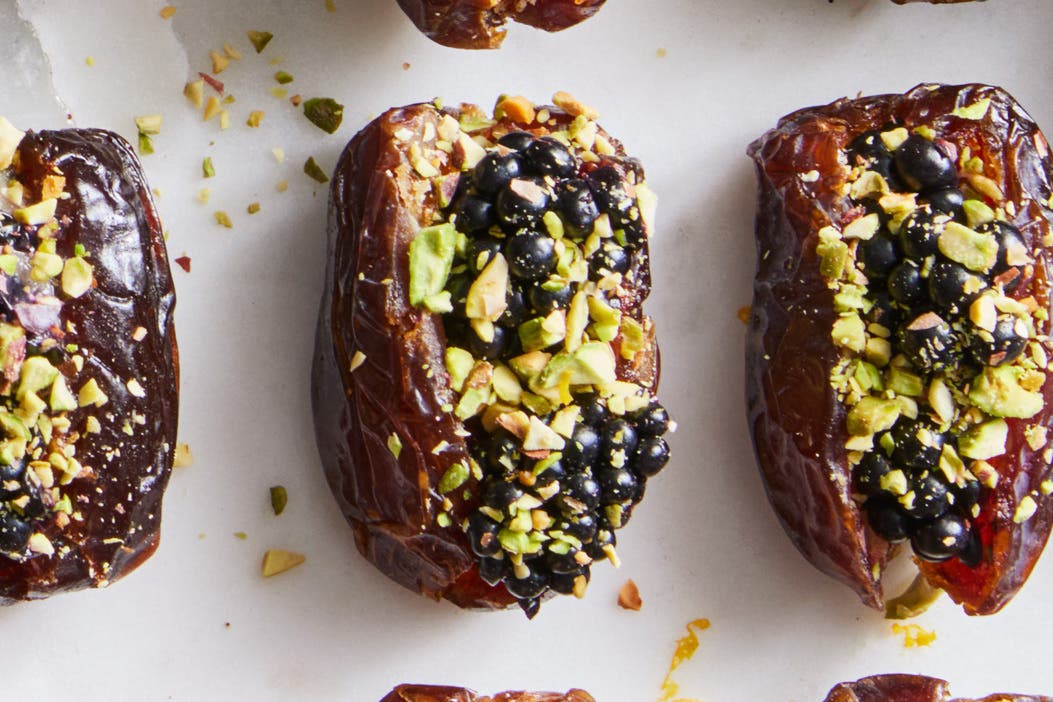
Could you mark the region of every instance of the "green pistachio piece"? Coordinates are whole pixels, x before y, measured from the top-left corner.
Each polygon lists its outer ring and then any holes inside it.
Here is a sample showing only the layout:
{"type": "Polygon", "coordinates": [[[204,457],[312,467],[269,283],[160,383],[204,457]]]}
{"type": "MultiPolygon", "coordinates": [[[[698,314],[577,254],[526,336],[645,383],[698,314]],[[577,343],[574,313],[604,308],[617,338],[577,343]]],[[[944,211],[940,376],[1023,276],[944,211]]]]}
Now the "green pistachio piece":
{"type": "Polygon", "coordinates": [[[545,388],[556,388],[566,375],[570,386],[613,383],[617,379],[615,358],[609,344],[598,342],[588,342],[572,353],[562,352],[553,357],[545,367],[538,379],[538,385],[545,388]]]}
{"type": "Polygon", "coordinates": [[[63,266],[61,277],[61,286],[64,293],[71,298],[78,298],[91,289],[93,277],[93,267],[83,257],[77,256],[66,260],[63,266]]]}
{"type": "Polygon", "coordinates": [[[869,240],[876,234],[881,227],[881,222],[878,213],[872,213],[854,220],[844,227],[843,234],[843,239],[852,239],[869,240]]]}
{"type": "Polygon", "coordinates": [[[488,401],[490,396],[490,387],[487,385],[482,387],[470,388],[465,389],[455,409],[454,414],[458,419],[465,420],[479,413],[488,401]]]}
{"type": "Polygon", "coordinates": [[[849,252],[847,244],[840,240],[826,240],[820,242],[816,247],[817,253],[820,257],[820,273],[826,280],[837,280],[841,278],[848,264],[849,252]]]}
{"type": "Polygon", "coordinates": [[[552,450],[557,451],[563,449],[565,445],[565,440],[536,416],[531,415],[530,420],[530,425],[523,439],[523,449],[527,451],[544,450],[552,450]]]}
{"type": "Polygon", "coordinates": [[[974,380],[968,396],[972,403],[988,414],[997,417],[1030,418],[1042,410],[1044,401],[1042,393],[1025,390],[1019,383],[1024,369],[1014,366],[1000,366],[998,367],[985,367],[982,373],[974,380]]]}
{"type": "Polygon", "coordinates": [[[63,259],[59,255],[42,251],[35,252],[30,261],[31,265],[30,277],[37,282],[47,282],[62,272],[64,265],[63,259]]]}
{"type": "Polygon", "coordinates": [[[12,413],[5,411],[0,411],[0,427],[8,439],[21,439],[28,442],[32,437],[32,434],[25,424],[19,417],[12,413]]]}
{"type": "Polygon", "coordinates": [[[884,389],[884,385],[881,373],[875,365],[864,361],[860,361],[856,365],[854,376],[862,389],[866,392],[873,390],[880,391],[884,389]]]}
{"type": "Polygon", "coordinates": [[[644,183],[636,183],[635,189],[640,216],[644,227],[645,234],[649,235],[654,229],[654,225],[658,202],[658,195],[644,183]]]}
{"type": "Polygon", "coordinates": [[[314,124],[325,132],[332,134],[338,130],[342,122],[344,106],[331,98],[311,98],[303,103],[305,116],[314,124]]]}
{"type": "Polygon", "coordinates": [[[452,465],[446,470],[439,483],[438,488],[439,493],[445,495],[459,488],[466,483],[470,475],[470,470],[466,464],[462,461],[452,465]]]}
{"type": "Polygon", "coordinates": [[[840,317],[833,322],[831,333],[831,337],[835,345],[846,348],[857,353],[864,351],[866,346],[866,337],[865,324],[858,314],[849,314],[840,317]]]}
{"type": "Polygon", "coordinates": [[[995,219],[995,213],[990,207],[980,200],[971,199],[963,201],[963,209],[966,215],[967,221],[970,228],[975,228],[983,224],[991,222],[995,219]]]}
{"type": "Polygon", "coordinates": [[[466,297],[466,316],[471,320],[479,320],[496,321],[507,308],[508,265],[506,260],[502,254],[497,253],[489,262],[470,287],[466,297]]]}
{"type": "Polygon", "coordinates": [[[918,397],[922,395],[924,391],[924,385],[921,377],[898,367],[890,367],[887,372],[887,386],[897,394],[912,397],[918,397]]]}
{"type": "Polygon", "coordinates": [[[976,460],[985,460],[999,456],[1005,453],[1008,430],[1008,425],[1004,419],[996,419],[968,428],[958,439],[958,450],[961,456],[976,460]]]}
{"type": "Polygon", "coordinates": [[[273,513],[277,516],[282,514],[288,502],[288,494],[286,488],[280,485],[270,487],[270,498],[273,513]]]}
{"type": "Polygon", "coordinates": [[[261,53],[272,39],[274,34],[265,31],[249,30],[247,35],[257,54],[261,53]]]}
{"type": "Polygon", "coordinates": [[[519,378],[525,382],[529,382],[535,378],[540,374],[547,364],[552,355],[541,351],[532,351],[513,358],[509,360],[509,365],[519,378]]]}
{"type": "Polygon", "coordinates": [[[545,318],[535,318],[521,324],[517,331],[524,350],[528,352],[545,348],[564,340],[566,336],[565,318],[560,310],[555,310],[545,318]]]}
{"type": "Polygon", "coordinates": [[[506,366],[502,365],[494,366],[492,381],[493,388],[499,398],[503,401],[515,406],[519,405],[522,397],[523,389],[515,373],[506,366]]]}
{"type": "Polygon", "coordinates": [[[957,222],[952,221],[947,223],[937,242],[940,252],[952,260],[961,264],[972,271],[985,272],[996,264],[999,247],[998,243],[993,234],[978,232],[957,222]]]}
{"type": "Polygon", "coordinates": [[[108,402],[108,397],[105,393],[99,386],[95,378],[90,378],[81,388],[78,393],[78,405],[82,407],[93,405],[100,407],[108,402]]]}
{"type": "Polygon", "coordinates": [[[25,359],[22,365],[19,383],[16,393],[16,397],[20,402],[28,393],[35,393],[49,387],[59,375],[59,371],[46,358],[39,356],[32,356],[25,359]]]}
{"type": "Polygon", "coordinates": [[[18,262],[19,260],[17,256],[13,254],[0,254],[0,268],[7,276],[14,276],[17,270],[18,262]]]}
{"type": "Polygon", "coordinates": [[[867,436],[891,429],[901,414],[902,408],[896,400],[878,398],[869,396],[863,398],[855,405],[850,410],[847,417],[847,428],[850,435],[857,436],[867,436]]]}
{"type": "Polygon", "coordinates": [[[317,162],[313,156],[310,156],[305,163],[303,169],[305,174],[314,180],[321,184],[327,183],[329,181],[329,177],[324,170],[317,162]]]}
{"type": "Polygon", "coordinates": [[[969,120],[981,120],[987,112],[991,101],[990,98],[984,98],[970,105],[956,108],[951,113],[953,116],[969,120]]]}
{"type": "Polygon", "coordinates": [[[78,407],[77,400],[69,389],[64,377],[60,373],[52,383],[49,404],[53,412],[71,411],[78,407]]]}
{"type": "Polygon", "coordinates": [[[448,279],[454,258],[456,239],[456,230],[453,224],[447,224],[425,227],[420,230],[409,245],[409,300],[411,305],[418,306],[443,292],[448,279]]]}
{"type": "Polygon", "coordinates": [[[623,359],[631,361],[635,358],[636,353],[644,350],[647,346],[647,341],[642,325],[636,320],[627,316],[623,316],[620,328],[621,343],[620,346],[620,354],[623,359]]]}
{"type": "Polygon", "coordinates": [[[588,295],[580,289],[572,298],[566,320],[567,329],[565,343],[565,350],[572,352],[582,344],[582,337],[589,322],[588,295]]]}

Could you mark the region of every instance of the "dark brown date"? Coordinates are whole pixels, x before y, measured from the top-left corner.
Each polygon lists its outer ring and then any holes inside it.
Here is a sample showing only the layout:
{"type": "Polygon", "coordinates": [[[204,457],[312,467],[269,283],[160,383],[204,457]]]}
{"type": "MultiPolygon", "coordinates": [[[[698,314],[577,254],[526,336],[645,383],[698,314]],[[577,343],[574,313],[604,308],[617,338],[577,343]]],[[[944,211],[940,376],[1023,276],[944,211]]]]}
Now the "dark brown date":
{"type": "Polygon", "coordinates": [[[27,133],[15,153],[13,177],[21,184],[25,205],[57,196],[57,208],[50,223],[18,222],[25,214],[0,214],[0,241],[5,259],[24,261],[0,276],[0,311],[5,335],[24,334],[24,344],[5,345],[0,403],[6,426],[0,456],[7,481],[0,490],[0,522],[7,553],[0,555],[0,603],[42,598],[57,592],[109,585],[144,562],[158,548],[162,500],[175,450],[178,403],[178,361],[173,322],[175,296],[161,227],[143,172],[131,147],[116,134],[98,130],[70,130],[27,133]],[[49,394],[45,388],[29,392],[35,385],[29,369],[33,366],[57,373],[49,394]],[[30,453],[19,458],[19,432],[27,432],[30,453]],[[49,261],[63,266],[63,274],[47,280],[49,261]],[[20,535],[32,532],[28,547],[22,548],[20,535]],[[47,405],[32,407],[30,394],[47,405]]]}
{"type": "Polygon", "coordinates": [[[500,46],[506,34],[504,24],[510,20],[552,32],[563,30],[581,22],[597,13],[606,0],[500,0],[494,2],[488,0],[398,0],[399,5],[419,29],[433,41],[449,47],[465,49],[494,49],[500,46]]]}
{"type": "MultiPolygon", "coordinates": [[[[491,587],[483,580],[461,523],[481,504],[481,476],[471,475],[456,489],[441,495],[438,486],[451,467],[469,460],[474,440],[484,432],[477,418],[464,423],[451,411],[458,401],[444,362],[446,339],[442,316],[409,303],[409,245],[420,230],[442,216],[441,193],[454,191],[461,175],[466,131],[447,153],[435,147],[435,137],[453,120],[476,125],[471,134],[492,142],[508,132],[528,130],[539,136],[567,127],[575,118],[558,107],[538,108],[546,122],[498,117],[493,122],[475,105],[437,109],[432,103],[390,109],[353,138],[336,166],[330,193],[326,282],[317,331],[312,390],[316,437],[324,470],[340,508],[353,529],[358,550],[384,573],[405,587],[436,599],[444,598],[462,607],[504,608],[517,602],[502,583],[491,587]],[[444,527],[438,517],[442,511],[449,517],[444,527]],[[418,160],[423,156],[432,159],[428,168],[418,160]]],[[[618,359],[617,378],[657,388],[657,346],[652,342],[630,362],[618,359]]],[[[650,289],[646,243],[642,244],[635,283],[619,293],[622,314],[643,321],[642,304],[650,289]]],[[[600,157],[594,166],[627,163],[620,144],[601,131],[617,153],[600,157]]]]}
{"type": "Polygon", "coordinates": [[[380,701],[383,702],[594,702],[594,698],[584,691],[575,689],[564,693],[509,691],[490,696],[482,696],[470,690],[455,687],[420,685],[400,685],[380,701]]]}
{"type": "MultiPolygon", "coordinates": [[[[842,225],[858,214],[844,189],[849,172],[846,148],[861,133],[900,124],[908,130],[924,125],[934,128],[947,149],[970,153],[985,165],[984,173],[1004,196],[1005,215],[1020,231],[1034,265],[1010,297],[1029,298],[1038,310],[1049,310],[1050,237],[1052,226],[1049,146],[1034,122],[1003,89],[980,85],[948,86],[924,85],[903,94],[847,99],[793,113],[748,148],[756,164],[760,190],[756,229],[758,259],[746,353],[748,416],[756,453],[771,503],[796,547],[815,567],[852,587],[867,606],[882,608],[884,599],[881,577],[896,546],[878,536],[867,524],[854,492],[847,448],[846,409],[831,384],[831,371],[843,355],[830,336],[836,317],[832,292],[819,272],[818,233],[826,225],[842,225]],[[991,101],[982,118],[969,118],[962,109],[991,101]]],[[[1025,430],[1043,432],[1053,422],[1053,382],[1041,385],[1042,409],[1027,420],[1009,418],[1005,453],[989,460],[997,472],[997,486],[984,492],[971,525],[979,540],[975,563],[967,565],[959,557],[937,562],[916,559],[921,572],[931,585],[944,590],[970,614],[991,614],[1002,608],[1024,584],[1047,541],[1053,519],[1053,502],[1047,497],[1050,463],[1043,459],[1045,440],[1029,443],[1025,430]]],[[[1038,321],[1039,333],[1048,334],[1048,322],[1038,321]]]]}
{"type": "Polygon", "coordinates": [[[834,687],[826,698],[826,702],[1049,702],[1050,697],[1000,693],[991,695],[978,700],[959,698],[951,699],[948,683],[939,679],[916,675],[898,674],[889,674],[868,677],[852,682],[841,683],[834,687]]]}

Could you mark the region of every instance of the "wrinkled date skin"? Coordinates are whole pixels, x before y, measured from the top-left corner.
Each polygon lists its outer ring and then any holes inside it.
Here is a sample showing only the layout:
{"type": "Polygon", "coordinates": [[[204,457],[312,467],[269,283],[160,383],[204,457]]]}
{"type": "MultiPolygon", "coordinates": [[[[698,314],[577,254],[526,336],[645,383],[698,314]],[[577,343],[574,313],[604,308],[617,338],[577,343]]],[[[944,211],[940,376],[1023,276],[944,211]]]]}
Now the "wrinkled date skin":
{"type": "Polygon", "coordinates": [[[416,26],[430,39],[448,47],[466,49],[496,49],[503,43],[506,32],[502,27],[508,19],[551,32],[563,30],[584,21],[600,10],[605,0],[398,0],[399,5],[416,26]]]}
{"type": "Polygon", "coordinates": [[[853,682],[840,683],[832,689],[825,702],[1048,702],[1053,699],[1048,697],[1001,693],[989,695],[981,699],[950,698],[949,684],[939,679],[916,675],[898,674],[890,674],[867,677],[853,682]]]}
{"type": "Polygon", "coordinates": [[[60,529],[51,520],[42,528],[55,547],[55,555],[37,555],[20,563],[0,555],[0,604],[45,597],[58,592],[108,585],[143,563],[158,547],[163,493],[169,477],[175,446],[178,406],[178,361],[173,321],[175,298],[162,231],[143,172],[133,151],[122,138],[106,131],[79,129],[28,133],[20,144],[17,175],[29,192],[39,192],[39,181],[56,167],[65,177],[67,198],[59,200],[56,216],[62,225],[57,235],[59,253],[70,256],[76,243],[86,248],[94,269],[94,288],[80,298],[64,301],[59,319],[65,344],[76,344],[86,358],[82,375],[93,377],[109,399],[101,410],[91,406],[68,412],[73,427],[83,427],[87,413],[99,416],[101,431],[81,436],[76,445],[76,456],[92,473],[75,479],[62,489],[83,517],[60,529]],[[134,416],[145,418],[130,437],[122,428],[134,416]],[[143,389],[133,394],[126,383],[134,377],[143,389]],[[146,330],[139,341],[133,340],[134,329],[146,330]]]}
{"type": "Polygon", "coordinates": [[[493,696],[481,696],[470,690],[454,687],[419,685],[400,685],[379,702],[595,702],[593,697],[584,691],[575,689],[564,693],[511,691],[499,693],[493,696]]]}
{"type": "MultiPolygon", "coordinates": [[[[820,276],[816,247],[819,228],[840,221],[852,202],[840,193],[848,172],[844,149],[859,133],[895,122],[908,127],[930,123],[945,139],[981,158],[1016,212],[1013,222],[1020,228],[1035,264],[1033,277],[1012,296],[1034,295],[1041,308],[1048,308],[1050,251],[1041,244],[1052,228],[1049,146],[1033,121],[1005,91],[985,85],[959,86],[920,86],[906,93],[841,101],[792,113],[748,148],[759,178],[759,207],[756,222],[758,260],[746,356],[748,417],[755,450],[772,506],[797,548],[815,567],[852,587],[867,605],[881,609],[884,599],[880,578],[893,547],[870,531],[851,493],[851,471],[847,463],[845,412],[830,384],[830,370],[840,357],[829,333],[835,316],[831,293],[820,276]],[[968,120],[950,115],[953,110],[987,98],[992,102],[983,120],[968,120]],[[798,176],[815,170],[821,176],[812,184],[798,176]]],[[[954,559],[941,563],[917,562],[928,583],[947,591],[970,614],[991,614],[1002,608],[1024,584],[1047,540],[1053,520],[1053,502],[1042,496],[1039,485],[1051,475],[1049,465],[1024,440],[1025,425],[1050,426],[1053,415],[1053,383],[1047,381],[1041,389],[1046,403],[1039,414],[1027,421],[1010,419],[1006,454],[990,460],[1000,474],[996,489],[986,491],[975,523],[984,548],[980,564],[973,569],[954,559]],[[1022,524],[1013,523],[1016,507],[1028,495],[1037,495],[1038,510],[1022,524]]]]}
{"type": "MultiPolygon", "coordinates": [[[[341,510],[352,526],[359,551],[393,580],[414,591],[470,608],[503,608],[516,603],[503,584],[493,588],[479,577],[475,557],[459,524],[478,504],[478,481],[471,477],[462,489],[449,494],[452,526],[440,528],[435,519],[444,502],[436,487],[450,466],[470,457],[463,423],[446,410],[457,402],[444,362],[445,338],[441,317],[409,305],[408,248],[420,227],[432,223],[438,204],[429,180],[416,175],[409,162],[412,143],[449,113],[456,118],[466,109],[482,114],[475,106],[439,110],[429,103],[389,110],[352,139],[335,168],[330,194],[326,282],[318,323],[312,381],[312,395],[317,445],[327,478],[341,510]],[[402,445],[397,457],[388,443],[394,435],[402,445]],[[360,366],[349,370],[357,351],[365,356],[360,366]]],[[[632,364],[620,360],[617,377],[657,388],[658,366],[657,344],[652,351],[638,353],[632,364]]],[[[636,285],[621,298],[622,313],[643,320],[642,304],[651,289],[646,247],[636,285]]],[[[531,128],[541,134],[567,126],[572,117],[555,107],[547,107],[555,126],[525,125],[501,119],[490,129],[504,132],[531,128]]],[[[449,163],[441,165],[442,178],[455,176],[460,169],[449,163]]],[[[625,162],[621,145],[612,138],[617,154],[603,162],[625,162]]]]}

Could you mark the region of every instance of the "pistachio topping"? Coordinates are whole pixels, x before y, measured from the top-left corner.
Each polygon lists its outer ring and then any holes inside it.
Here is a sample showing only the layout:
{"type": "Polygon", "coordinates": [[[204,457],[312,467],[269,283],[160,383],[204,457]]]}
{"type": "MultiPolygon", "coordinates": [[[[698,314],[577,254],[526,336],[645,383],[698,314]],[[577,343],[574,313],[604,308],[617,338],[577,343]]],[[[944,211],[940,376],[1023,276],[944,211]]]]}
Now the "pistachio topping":
{"type": "MultiPolygon", "coordinates": [[[[982,159],[943,140],[938,125],[895,126],[858,135],[845,150],[850,171],[845,191],[852,206],[842,219],[819,229],[816,250],[819,272],[829,288],[837,315],[830,327],[831,342],[842,356],[829,375],[831,385],[846,408],[845,449],[853,469],[852,489],[872,530],[890,542],[909,540],[917,558],[937,562],[955,558],[971,568],[981,561],[981,545],[973,526],[977,516],[989,505],[999,474],[989,462],[1006,454],[1013,421],[1032,420],[1044,410],[1045,369],[1049,356],[1049,317],[1030,294],[1034,265],[1024,233],[1012,223],[1016,210],[982,159]]],[[[1037,452],[1047,445],[1046,427],[1033,423],[1022,430],[1030,448],[1037,452]]],[[[954,111],[955,118],[984,120],[990,102],[983,100],[954,111]]],[[[1018,519],[1030,509],[1025,497],[1016,510],[1018,519]]]]}
{"type": "MultiPolygon", "coordinates": [[[[522,97],[501,97],[492,120],[480,112],[445,113],[417,128],[397,131],[394,138],[407,143],[403,168],[428,186],[438,207],[433,220],[409,244],[409,302],[423,312],[440,315],[446,343],[444,362],[449,388],[456,394],[448,410],[472,430],[463,432],[471,459],[448,464],[434,489],[449,500],[464,493],[468,510],[452,521],[449,505],[436,514],[436,524],[465,530],[484,582],[505,587],[531,615],[546,592],[582,595],[593,560],[617,560],[614,531],[627,522],[648,478],[658,473],[669,458],[664,435],[671,422],[647,383],[623,379],[622,366],[646,366],[653,354],[653,326],[631,300],[647,263],[644,243],[651,231],[656,201],[634,160],[620,156],[595,122],[595,113],[569,96],[560,95],[564,111],[536,107],[522,97]]],[[[431,451],[441,457],[446,446],[431,451]]]]}
{"type": "MultiPolygon", "coordinates": [[[[31,187],[21,182],[14,166],[18,161],[18,149],[24,134],[0,116],[0,181],[3,185],[3,203],[0,207],[0,276],[11,296],[0,319],[0,558],[21,561],[37,558],[60,558],[68,551],[63,530],[82,518],[68,488],[77,481],[94,480],[93,468],[80,462],[77,441],[84,435],[102,433],[106,424],[126,422],[130,430],[146,421],[140,413],[120,418],[95,411],[109,401],[75,340],[76,327],[62,321],[62,307],[70,301],[93,294],[94,274],[90,251],[63,228],[69,220],[60,213],[61,203],[67,199],[65,176],[47,163],[38,184],[31,187]],[[22,327],[24,317],[10,310],[33,306],[56,320],[43,328],[36,325],[22,327]]],[[[140,132],[156,134],[160,129],[161,115],[149,115],[135,119],[140,132]]],[[[134,397],[143,397],[147,391],[136,383],[134,397]]]]}

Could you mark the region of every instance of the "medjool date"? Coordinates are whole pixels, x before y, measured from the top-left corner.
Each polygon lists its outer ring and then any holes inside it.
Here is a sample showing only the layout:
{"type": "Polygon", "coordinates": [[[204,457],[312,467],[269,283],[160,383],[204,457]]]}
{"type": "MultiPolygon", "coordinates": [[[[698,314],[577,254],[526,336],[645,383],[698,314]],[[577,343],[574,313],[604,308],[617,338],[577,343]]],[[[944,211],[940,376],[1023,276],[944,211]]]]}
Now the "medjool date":
{"type": "Polygon", "coordinates": [[[853,682],[840,683],[833,688],[828,695],[825,702],[1050,702],[1050,697],[1001,693],[992,695],[979,699],[951,698],[949,684],[943,680],[919,675],[897,674],[888,674],[867,677],[853,682]]]}
{"type": "Polygon", "coordinates": [[[499,693],[493,696],[483,696],[465,688],[425,685],[399,685],[379,702],[596,702],[592,696],[581,690],[574,689],[564,693],[512,691],[499,693]]]}
{"type": "Polygon", "coordinates": [[[531,118],[512,118],[500,102],[495,119],[470,104],[450,109],[424,103],[388,111],[353,138],[337,166],[331,191],[329,261],[318,331],[312,384],[317,441],[328,480],[364,556],[405,587],[467,607],[504,607],[516,603],[531,617],[549,592],[583,595],[594,560],[617,560],[614,531],[627,523],[647,481],[667,464],[670,449],[662,438],[672,423],[657,399],[658,357],[653,324],[641,309],[650,289],[648,242],[654,200],[640,166],[585,113],[530,105],[531,118]],[[599,171],[619,201],[607,207],[588,200],[595,212],[588,217],[567,216],[558,199],[527,197],[530,207],[510,206],[505,188],[522,181],[547,192],[566,192],[599,171]],[[465,198],[496,203],[502,220],[484,229],[458,226],[465,198]],[[620,242],[617,270],[592,266],[609,242],[620,242]],[[615,215],[645,235],[630,242],[615,215]],[[508,221],[529,211],[525,221],[508,221]]]}
{"type": "Polygon", "coordinates": [[[480,2],[476,0],[398,0],[398,4],[412,21],[428,37],[441,45],[464,49],[496,49],[503,43],[506,32],[503,25],[510,20],[552,32],[563,30],[581,22],[598,12],[606,0],[506,0],[480,2]]]}
{"type": "Polygon", "coordinates": [[[0,280],[4,302],[0,320],[0,604],[43,598],[58,592],[105,586],[128,574],[149,557],[158,546],[162,498],[174,457],[177,414],[177,356],[172,315],[175,300],[161,228],[144,176],[132,149],[118,135],[98,130],[77,129],[23,133],[0,118],[0,180],[4,187],[0,215],[4,235],[0,247],[0,280]]]}
{"type": "Polygon", "coordinates": [[[798,549],[818,568],[850,585],[868,606],[883,607],[882,575],[896,543],[910,542],[922,576],[934,587],[943,589],[970,614],[990,614],[1002,608],[1023,585],[1048,538],[1053,516],[1049,429],[1053,421],[1053,384],[1046,380],[1050,349],[1051,166],[1047,141],[1022,108],[1002,89],[981,85],[945,86],[922,85],[906,93],[845,100],[792,113],[750,147],[761,185],[757,225],[758,266],[747,346],[747,395],[754,446],[772,504],[798,549]],[[866,242],[879,236],[898,242],[899,265],[886,279],[870,274],[866,242]],[[925,196],[930,188],[960,190],[962,220],[933,211],[925,196]],[[874,170],[885,150],[897,166],[899,176],[874,170]]]}

